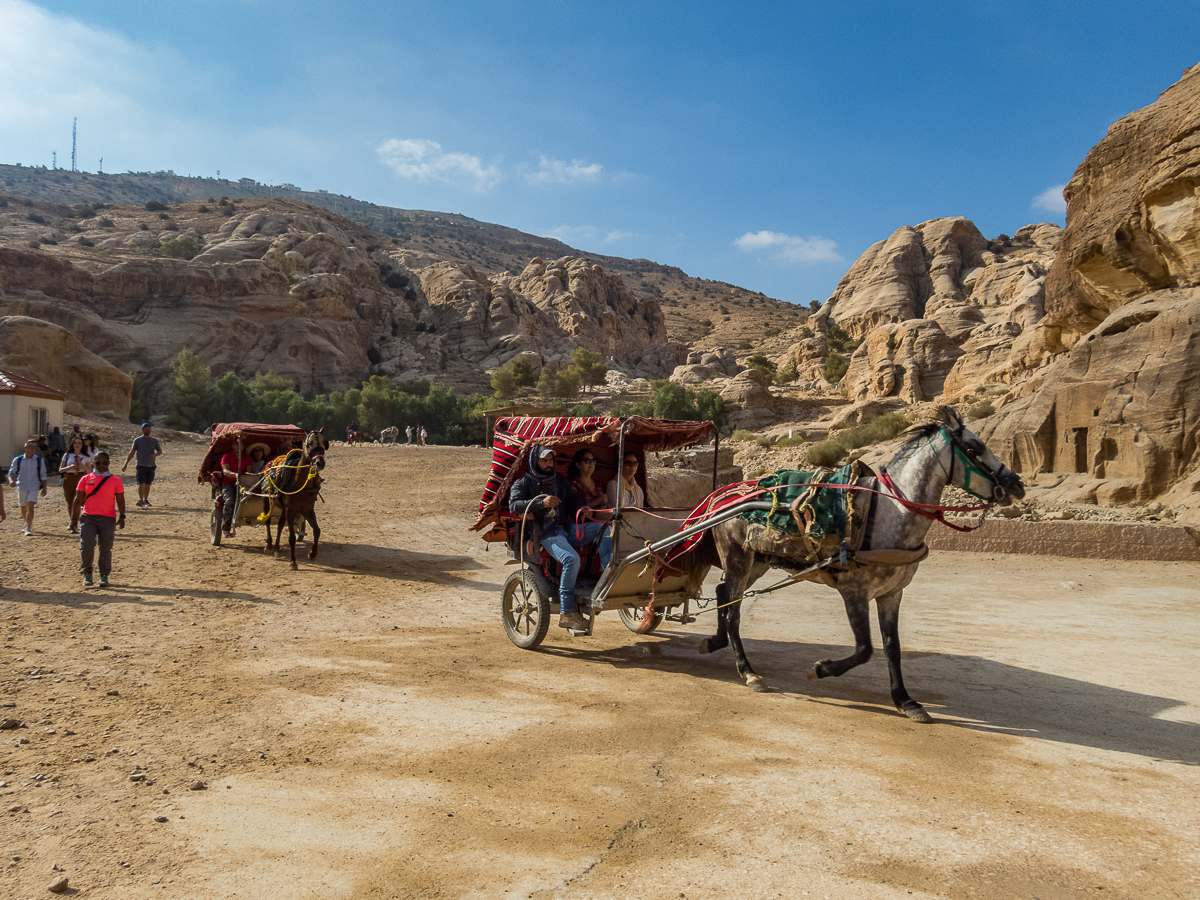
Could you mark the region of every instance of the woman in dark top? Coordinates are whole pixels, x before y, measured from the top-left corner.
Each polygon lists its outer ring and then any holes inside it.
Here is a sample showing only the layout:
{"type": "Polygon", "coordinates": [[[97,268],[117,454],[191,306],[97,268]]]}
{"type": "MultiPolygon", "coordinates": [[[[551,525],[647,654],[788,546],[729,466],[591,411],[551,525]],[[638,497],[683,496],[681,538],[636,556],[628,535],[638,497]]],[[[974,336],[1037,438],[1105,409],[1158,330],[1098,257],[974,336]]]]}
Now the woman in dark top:
{"type": "Polygon", "coordinates": [[[568,468],[568,480],[583,501],[583,507],[591,511],[601,508],[607,508],[607,500],[603,488],[597,484],[594,478],[598,461],[594,453],[589,449],[578,450],[568,468]]]}

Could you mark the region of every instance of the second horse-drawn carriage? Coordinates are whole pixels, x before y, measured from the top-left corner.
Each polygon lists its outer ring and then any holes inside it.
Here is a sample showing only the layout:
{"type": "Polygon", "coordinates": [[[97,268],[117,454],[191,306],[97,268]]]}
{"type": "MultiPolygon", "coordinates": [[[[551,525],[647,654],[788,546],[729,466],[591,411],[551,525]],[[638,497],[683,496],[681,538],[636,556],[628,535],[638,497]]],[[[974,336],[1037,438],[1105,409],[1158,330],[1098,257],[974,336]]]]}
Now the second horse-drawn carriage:
{"type": "Polygon", "coordinates": [[[320,531],[316,525],[313,504],[318,497],[327,442],[320,431],[308,432],[293,425],[238,423],[222,423],[213,425],[209,449],[201,464],[198,481],[211,485],[213,504],[210,520],[210,541],[215,546],[220,546],[223,537],[235,535],[238,527],[266,524],[266,547],[278,547],[284,523],[288,524],[293,568],[295,564],[295,540],[303,535],[306,521],[313,526],[313,544],[309,556],[315,558],[320,531]],[[226,479],[221,460],[232,454],[237,472],[236,490],[227,493],[222,489],[226,479]],[[263,451],[261,471],[241,471],[242,461],[257,448],[263,451]],[[225,509],[232,501],[233,511],[225,509]],[[272,526],[276,533],[272,541],[272,526]]]}

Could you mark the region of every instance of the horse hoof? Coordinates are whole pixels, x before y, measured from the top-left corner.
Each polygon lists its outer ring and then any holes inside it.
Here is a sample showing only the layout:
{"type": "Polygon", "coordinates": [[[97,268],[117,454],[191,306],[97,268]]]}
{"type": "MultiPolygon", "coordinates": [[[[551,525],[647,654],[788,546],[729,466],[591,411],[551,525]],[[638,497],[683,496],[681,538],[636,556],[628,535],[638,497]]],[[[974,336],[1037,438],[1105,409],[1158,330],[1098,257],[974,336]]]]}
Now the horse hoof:
{"type": "Polygon", "coordinates": [[[764,681],[761,676],[755,675],[747,677],[746,681],[748,686],[755,692],[763,693],[771,691],[764,681]]]}
{"type": "Polygon", "coordinates": [[[705,638],[700,643],[698,647],[698,653],[705,654],[712,652],[709,638],[705,638]]]}
{"type": "Polygon", "coordinates": [[[919,705],[914,703],[911,707],[906,707],[901,710],[909,719],[918,724],[931,724],[935,721],[924,708],[919,705]]]}
{"type": "Polygon", "coordinates": [[[815,664],[807,676],[807,680],[818,680],[823,678],[826,674],[821,670],[825,661],[820,661],[815,664]]]}
{"type": "Polygon", "coordinates": [[[297,563],[293,562],[291,564],[291,569],[294,570],[298,570],[298,566],[297,563]]]}

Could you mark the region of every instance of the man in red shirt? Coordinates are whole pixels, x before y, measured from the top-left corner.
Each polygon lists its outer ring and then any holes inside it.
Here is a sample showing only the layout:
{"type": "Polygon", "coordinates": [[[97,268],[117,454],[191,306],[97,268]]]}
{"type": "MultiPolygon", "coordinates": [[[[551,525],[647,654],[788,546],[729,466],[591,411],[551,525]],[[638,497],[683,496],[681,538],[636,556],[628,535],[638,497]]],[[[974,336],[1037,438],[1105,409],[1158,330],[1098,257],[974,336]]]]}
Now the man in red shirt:
{"type": "Polygon", "coordinates": [[[234,450],[223,455],[220,460],[223,477],[222,488],[223,498],[223,532],[226,537],[232,536],[233,515],[238,493],[238,475],[250,470],[254,460],[247,454],[243,453],[240,457],[234,450]]]}
{"type": "Polygon", "coordinates": [[[112,549],[117,528],[124,529],[125,515],[124,487],[121,478],[109,471],[109,454],[102,450],[93,457],[94,470],[81,478],[77,484],[72,514],[72,525],[80,528],[81,566],[84,588],[93,586],[93,562],[96,545],[99,541],[99,582],[101,587],[107,586],[112,563],[112,549]]]}

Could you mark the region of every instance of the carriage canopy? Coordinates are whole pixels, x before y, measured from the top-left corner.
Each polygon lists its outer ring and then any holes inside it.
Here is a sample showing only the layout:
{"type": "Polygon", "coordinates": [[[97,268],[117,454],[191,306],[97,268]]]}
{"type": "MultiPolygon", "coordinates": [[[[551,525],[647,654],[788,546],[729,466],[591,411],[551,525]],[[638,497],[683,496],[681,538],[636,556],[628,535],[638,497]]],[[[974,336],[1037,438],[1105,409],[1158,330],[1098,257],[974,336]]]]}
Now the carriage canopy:
{"type": "Polygon", "coordinates": [[[212,474],[221,472],[220,459],[227,453],[236,452],[240,438],[243,451],[247,452],[253,444],[260,443],[266,445],[268,460],[277,456],[284,445],[302,446],[307,436],[306,430],[293,425],[283,425],[240,423],[220,423],[213,426],[209,448],[202,462],[198,476],[198,483],[208,483],[212,474]]]}
{"type": "Polygon", "coordinates": [[[624,425],[625,452],[636,454],[640,462],[638,478],[645,491],[645,453],[677,449],[695,444],[708,438],[714,431],[714,423],[632,417],[512,417],[499,419],[495,425],[491,469],[479,506],[479,513],[470,530],[479,531],[498,523],[501,513],[507,512],[509,490],[514,482],[525,473],[528,450],[535,444],[552,447],[556,452],[556,465],[562,472],[578,449],[589,448],[598,459],[597,480],[603,483],[616,475],[619,467],[617,457],[619,436],[624,425]]]}

